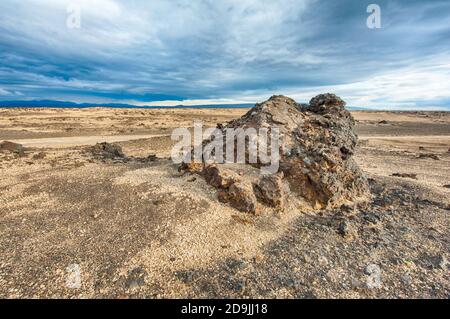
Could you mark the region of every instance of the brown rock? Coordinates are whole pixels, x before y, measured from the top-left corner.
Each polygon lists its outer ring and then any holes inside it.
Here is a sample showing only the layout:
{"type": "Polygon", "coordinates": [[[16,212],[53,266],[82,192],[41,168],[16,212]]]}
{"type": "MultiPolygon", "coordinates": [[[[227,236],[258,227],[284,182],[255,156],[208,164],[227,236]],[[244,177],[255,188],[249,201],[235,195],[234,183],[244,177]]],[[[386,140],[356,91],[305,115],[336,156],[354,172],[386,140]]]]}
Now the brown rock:
{"type": "Polygon", "coordinates": [[[253,186],[255,194],[258,200],[272,207],[279,208],[285,207],[284,206],[287,194],[288,187],[283,183],[283,174],[270,175],[266,175],[262,177],[258,183],[253,186]]]}
{"type": "Polygon", "coordinates": [[[316,113],[327,113],[333,110],[340,111],[344,110],[346,103],[342,99],[337,96],[333,94],[328,93],[326,94],[322,94],[315,97],[311,100],[308,107],[306,107],[307,110],[316,113]]]}
{"type": "Polygon", "coordinates": [[[417,179],[417,174],[407,173],[395,173],[391,175],[391,176],[395,177],[406,178],[413,179],[417,180],[418,178],[417,179]]]}
{"type": "MultiPolygon", "coordinates": [[[[300,105],[290,98],[283,96],[274,96],[264,103],[258,104],[242,117],[218,128],[225,137],[227,129],[243,129],[278,128],[280,135],[280,151],[279,172],[283,177],[275,177],[263,179],[254,187],[254,191],[260,200],[271,206],[278,207],[282,206],[283,197],[281,183],[287,183],[291,193],[314,209],[332,208],[339,207],[344,204],[367,200],[369,196],[369,189],[367,179],[353,159],[358,140],[355,130],[355,122],[351,114],[345,108],[345,102],[334,94],[323,94],[312,99],[309,105],[300,105]]],[[[207,175],[209,183],[219,188],[227,187],[214,171],[207,175]]],[[[256,168],[263,167],[262,161],[259,157],[257,163],[249,163],[248,146],[246,152],[246,163],[256,168]]],[[[244,174],[241,179],[248,182],[254,182],[248,175],[244,174]]],[[[203,142],[204,147],[215,141],[213,137],[203,142]]],[[[221,170],[221,163],[216,166],[221,170]]],[[[226,145],[224,151],[226,157],[226,145]]]]}
{"type": "Polygon", "coordinates": [[[418,155],[418,159],[427,159],[440,160],[439,156],[435,154],[434,154],[423,153],[418,155]]]}
{"type": "Polygon", "coordinates": [[[233,173],[233,172],[222,169],[214,165],[209,165],[204,168],[202,173],[207,183],[216,188],[223,189],[227,189],[238,179],[237,174],[233,173]]]}
{"type": "Polygon", "coordinates": [[[38,152],[40,153],[35,154],[32,158],[36,160],[44,159],[46,157],[46,153],[42,152],[38,152]]]}
{"type": "Polygon", "coordinates": [[[193,174],[201,174],[203,171],[204,166],[203,163],[191,162],[193,163],[184,163],[180,166],[179,170],[182,171],[186,171],[193,174]]]}
{"type": "Polygon", "coordinates": [[[228,190],[221,191],[219,194],[219,202],[227,203],[234,208],[242,212],[251,213],[256,213],[257,201],[254,193],[250,184],[246,183],[237,182],[230,186],[228,190]]]}
{"type": "Polygon", "coordinates": [[[103,143],[99,143],[94,146],[90,147],[90,152],[96,157],[102,158],[104,159],[108,159],[125,158],[125,156],[120,145],[114,144],[113,144],[105,142],[103,143]]]}
{"type": "Polygon", "coordinates": [[[24,151],[24,147],[20,144],[14,143],[9,141],[5,141],[1,143],[0,144],[0,152],[9,152],[17,154],[21,156],[25,155],[24,151]]]}

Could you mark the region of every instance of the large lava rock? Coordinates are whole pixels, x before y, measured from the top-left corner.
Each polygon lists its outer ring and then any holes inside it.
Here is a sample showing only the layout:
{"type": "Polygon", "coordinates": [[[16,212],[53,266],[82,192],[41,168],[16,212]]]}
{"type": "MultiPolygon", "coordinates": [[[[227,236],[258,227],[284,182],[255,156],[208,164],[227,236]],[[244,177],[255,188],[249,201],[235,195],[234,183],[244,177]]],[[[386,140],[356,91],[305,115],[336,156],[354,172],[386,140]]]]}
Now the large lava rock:
{"type": "MultiPolygon", "coordinates": [[[[323,94],[312,99],[309,105],[302,105],[285,96],[274,96],[264,103],[258,104],[242,117],[227,124],[218,126],[225,136],[226,129],[269,128],[278,128],[280,133],[280,150],[279,171],[274,176],[262,176],[257,180],[252,179],[254,195],[248,200],[255,202],[254,196],[262,204],[274,207],[282,208],[284,204],[287,193],[291,194],[308,205],[312,209],[321,209],[337,207],[368,198],[369,189],[366,178],[352,157],[356,148],[358,139],[354,129],[355,122],[351,114],[345,108],[345,102],[333,94],[323,94]]],[[[233,196],[236,192],[236,187],[232,188],[233,182],[230,178],[232,173],[226,172],[222,181],[221,172],[229,170],[226,165],[216,164],[212,170],[209,165],[203,163],[203,174],[210,184],[216,186],[221,189],[221,199],[226,199],[233,206],[243,211],[255,212],[256,208],[252,204],[242,205],[242,196],[249,192],[239,192],[239,198],[233,202],[233,196]],[[231,189],[227,197],[223,193],[231,189]],[[237,201],[239,205],[232,204],[237,201]]],[[[211,138],[203,142],[204,147],[213,142],[215,138],[211,138]]],[[[245,174],[238,179],[240,184],[246,179],[245,174]]],[[[261,168],[262,164],[249,164],[255,168],[261,168]]]]}

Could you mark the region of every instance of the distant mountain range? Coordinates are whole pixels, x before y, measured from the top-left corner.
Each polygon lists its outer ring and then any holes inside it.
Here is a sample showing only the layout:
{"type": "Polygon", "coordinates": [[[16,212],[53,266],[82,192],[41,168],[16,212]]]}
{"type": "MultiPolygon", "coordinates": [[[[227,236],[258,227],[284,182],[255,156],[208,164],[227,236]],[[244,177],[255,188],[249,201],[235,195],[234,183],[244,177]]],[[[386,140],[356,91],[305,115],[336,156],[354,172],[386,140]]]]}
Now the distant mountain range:
{"type": "MultiPolygon", "coordinates": [[[[234,104],[222,104],[200,105],[191,105],[187,106],[182,104],[175,106],[140,106],[128,104],[114,103],[106,103],[102,104],[94,103],[78,103],[65,101],[43,100],[33,100],[29,101],[0,101],[0,108],[93,108],[97,107],[110,108],[127,108],[150,109],[166,108],[169,109],[192,108],[204,109],[213,108],[251,108],[255,105],[254,103],[234,104]]],[[[367,110],[366,108],[360,107],[347,107],[351,110],[367,110]]]]}
{"type": "Polygon", "coordinates": [[[31,101],[0,101],[0,108],[16,107],[35,108],[92,108],[96,107],[115,108],[140,108],[144,109],[165,108],[250,108],[254,106],[254,104],[221,104],[201,105],[187,106],[183,105],[171,106],[140,106],[128,104],[114,103],[97,104],[95,103],[79,103],[63,101],[43,100],[33,100],[31,101]]]}

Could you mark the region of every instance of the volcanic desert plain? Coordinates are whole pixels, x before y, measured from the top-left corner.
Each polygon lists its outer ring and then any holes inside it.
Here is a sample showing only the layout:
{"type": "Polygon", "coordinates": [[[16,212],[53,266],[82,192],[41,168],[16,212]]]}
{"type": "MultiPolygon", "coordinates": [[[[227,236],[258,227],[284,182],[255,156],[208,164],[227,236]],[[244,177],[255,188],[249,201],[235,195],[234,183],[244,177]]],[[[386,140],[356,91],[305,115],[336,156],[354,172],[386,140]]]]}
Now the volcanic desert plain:
{"type": "Polygon", "coordinates": [[[24,150],[5,147],[0,153],[0,298],[450,298],[449,254],[450,242],[450,112],[408,112],[352,111],[359,140],[354,159],[367,177],[371,194],[369,202],[318,211],[302,211],[289,206],[282,211],[265,207],[256,214],[243,213],[218,200],[218,191],[198,175],[183,171],[171,161],[172,129],[191,126],[196,119],[211,127],[242,117],[249,109],[42,109],[0,108],[0,142],[8,141],[22,145],[24,150]],[[123,154],[110,157],[93,153],[91,148],[102,141],[122,147],[123,154]],[[75,264],[79,272],[79,287],[71,287],[67,280],[75,264]]]}

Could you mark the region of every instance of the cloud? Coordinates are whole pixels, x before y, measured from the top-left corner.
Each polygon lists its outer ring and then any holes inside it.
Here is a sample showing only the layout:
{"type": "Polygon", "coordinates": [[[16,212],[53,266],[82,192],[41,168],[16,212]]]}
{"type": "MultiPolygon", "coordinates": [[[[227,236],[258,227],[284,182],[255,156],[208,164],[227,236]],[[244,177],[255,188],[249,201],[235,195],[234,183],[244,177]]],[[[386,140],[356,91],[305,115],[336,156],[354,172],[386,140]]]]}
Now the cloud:
{"type": "Polygon", "coordinates": [[[446,14],[450,9],[449,1],[377,1],[382,10],[382,29],[372,31],[366,27],[368,1],[282,0],[278,1],[260,0],[173,1],[65,0],[2,0],[0,4],[0,87],[0,99],[6,99],[6,92],[21,92],[23,99],[68,99],[81,102],[115,102],[134,101],[140,104],[154,103],[163,100],[176,104],[180,102],[243,101],[254,102],[276,93],[289,94],[306,101],[314,94],[329,91],[340,93],[353,105],[423,107],[429,103],[440,106],[449,100],[449,88],[445,83],[449,82],[450,28],[446,14]],[[81,29],[69,29],[66,25],[68,6],[71,2],[81,7],[81,29]]]}

